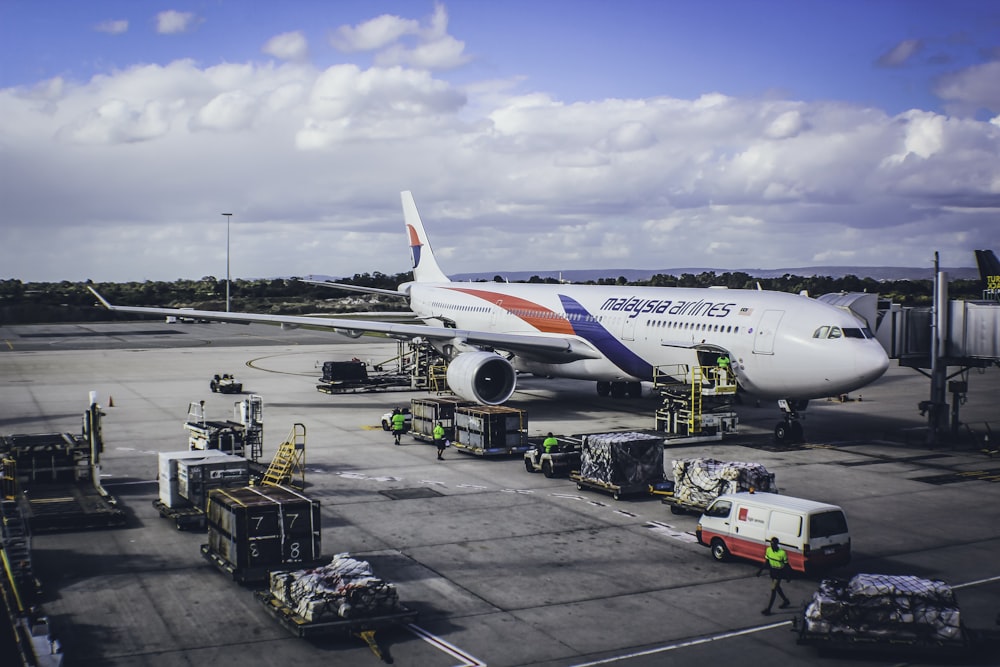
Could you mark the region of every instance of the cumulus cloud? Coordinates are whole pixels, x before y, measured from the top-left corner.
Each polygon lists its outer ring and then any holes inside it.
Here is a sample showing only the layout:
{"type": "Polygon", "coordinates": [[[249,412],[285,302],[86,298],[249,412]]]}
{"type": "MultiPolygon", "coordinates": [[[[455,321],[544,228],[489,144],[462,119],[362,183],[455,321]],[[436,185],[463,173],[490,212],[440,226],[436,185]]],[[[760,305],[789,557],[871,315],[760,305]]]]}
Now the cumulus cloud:
{"type": "MultiPolygon", "coordinates": [[[[0,181],[5,223],[0,229],[0,267],[24,280],[167,280],[216,274],[225,268],[224,210],[233,214],[233,275],[243,277],[407,271],[410,267],[402,228],[398,191],[412,190],[445,270],[450,272],[711,266],[721,270],[801,266],[832,261],[865,265],[920,265],[933,247],[949,266],[969,265],[968,247],[996,247],[995,214],[1000,208],[1000,123],[919,110],[893,115],[868,107],[834,102],[742,98],[715,92],[692,98],[662,96],[565,102],[550,94],[492,81],[459,87],[424,64],[339,64],[322,69],[293,57],[306,43],[291,32],[271,39],[264,48],[275,60],[205,66],[190,60],[125,68],[81,82],[57,77],[29,87],[0,89],[0,145],[10,168],[0,181]],[[483,253],[480,230],[491,229],[489,253],[483,253]]],[[[390,21],[378,28],[357,25],[353,43],[376,44],[380,55],[400,43],[446,43],[447,16],[437,12],[424,28],[390,21]]],[[[987,64],[941,79],[938,93],[957,104],[994,105],[997,71],[987,64]]]]}
{"type": "Polygon", "coordinates": [[[116,35],[125,33],[128,30],[129,24],[128,20],[121,19],[123,20],[107,20],[100,23],[95,26],[95,31],[116,35]]]}
{"type": "Polygon", "coordinates": [[[196,15],[190,12],[182,12],[175,10],[168,10],[156,14],[156,31],[161,34],[176,34],[188,32],[196,25],[197,21],[196,15]]]}
{"type": "Polygon", "coordinates": [[[262,52],[280,59],[288,61],[305,61],[308,57],[308,43],[306,37],[299,31],[294,32],[289,32],[278,35],[268,40],[262,48],[262,52]]]}
{"type": "Polygon", "coordinates": [[[980,109],[987,109],[994,114],[1000,114],[1000,61],[992,61],[942,76],[935,84],[934,91],[941,98],[949,102],[949,110],[955,113],[964,115],[974,113],[980,109]]]}
{"type": "Polygon", "coordinates": [[[905,65],[923,49],[923,41],[916,39],[908,39],[900,42],[884,53],[876,60],[876,64],[881,67],[900,67],[905,65]]]}
{"type": "Polygon", "coordinates": [[[444,5],[436,4],[434,13],[423,27],[418,21],[407,19],[392,15],[384,15],[355,26],[342,26],[335,30],[330,41],[335,48],[346,53],[365,51],[375,51],[375,63],[383,67],[406,66],[434,70],[444,70],[453,69],[469,62],[470,58],[465,52],[465,43],[448,34],[448,16],[444,5]]]}

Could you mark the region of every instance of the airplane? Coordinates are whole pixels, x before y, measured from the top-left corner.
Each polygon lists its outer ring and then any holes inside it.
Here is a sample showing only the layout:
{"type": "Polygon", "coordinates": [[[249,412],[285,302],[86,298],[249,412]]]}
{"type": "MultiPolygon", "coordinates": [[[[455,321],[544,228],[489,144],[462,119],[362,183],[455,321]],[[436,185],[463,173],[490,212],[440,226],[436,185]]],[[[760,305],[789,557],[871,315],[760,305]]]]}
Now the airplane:
{"type": "MultiPolygon", "coordinates": [[[[798,418],[810,399],[847,394],[878,379],[888,369],[889,357],[868,328],[848,311],[803,295],[761,290],[478,282],[452,282],[439,267],[410,191],[401,192],[404,225],[409,241],[414,280],[401,284],[393,295],[407,297],[413,315],[425,324],[334,318],[184,310],[185,316],[217,321],[277,323],[285,327],[309,326],[355,336],[371,332],[416,342],[426,341],[448,361],[447,385],[458,397],[487,405],[501,405],[514,394],[518,373],[595,381],[599,396],[639,396],[644,382],[653,381],[655,369],[713,365],[721,354],[728,354],[738,387],[759,399],[777,399],[785,417],[774,429],[777,440],[801,439],[803,432],[798,418]]],[[[178,314],[177,308],[114,306],[89,286],[103,307],[113,311],[161,316],[178,314]]]]}
{"type": "Polygon", "coordinates": [[[987,249],[985,250],[974,250],[978,268],[983,284],[983,299],[995,301],[1000,300],[1000,262],[992,250],[987,249]]]}

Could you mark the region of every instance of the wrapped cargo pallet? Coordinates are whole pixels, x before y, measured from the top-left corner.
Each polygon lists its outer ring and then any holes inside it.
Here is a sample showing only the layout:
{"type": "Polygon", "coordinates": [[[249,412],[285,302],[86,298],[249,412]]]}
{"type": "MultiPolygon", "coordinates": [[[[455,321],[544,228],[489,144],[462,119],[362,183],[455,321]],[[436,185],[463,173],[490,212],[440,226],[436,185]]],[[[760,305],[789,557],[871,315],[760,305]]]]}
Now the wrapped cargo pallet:
{"type": "Polygon", "coordinates": [[[279,486],[261,486],[235,489],[215,489],[210,492],[207,511],[208,537],[208,550],[237,570],[264,570],[287,565],[314,562],[320,555],[321,518],[319,501],[313,500],[295,490],[279,486]]]}
{"type": "Polygon", "coordinates": [[[674,483],[674,499],[681,504],[694,507],[707,507],[718,495],[754,490],[759,492],[778,493],[773,474],[769,472],[761,465],[756,463],[734,462],[724,462],[709,458],[673,459],[672,468],[674,483]]]}
{"type": "Polygon", "coordinates": [[[935,644],[962,641],[959,609],[952,590],[945,582],[924,579],[913,576],[858,574],[848,581],[833,579],[823,580],[805,611],[805,632],[826,638],[838,637],[852,639],[923,642],[935,644]]]}
{"type": "Polygon", "coordinates": [[[398,595],[395,586],[375,576],[368,562],[354,559],[347,553],[336,554],[329,565],[313,569],[294,571],[275,571],[270,574],[269,583],[272,596],[307,622],[327,621],[334,619],[353,619],[391,613],[400,610],[398,595]]]}
{"type": "Polygon", "coordinates": [[[586,480],[594,480],[603,484],[625,487],[643,486],[661,481],[664,475],[663,466],[663,438],[637,432],[624,432],[584,435],[582,444],[580,477],[586,480]]]}

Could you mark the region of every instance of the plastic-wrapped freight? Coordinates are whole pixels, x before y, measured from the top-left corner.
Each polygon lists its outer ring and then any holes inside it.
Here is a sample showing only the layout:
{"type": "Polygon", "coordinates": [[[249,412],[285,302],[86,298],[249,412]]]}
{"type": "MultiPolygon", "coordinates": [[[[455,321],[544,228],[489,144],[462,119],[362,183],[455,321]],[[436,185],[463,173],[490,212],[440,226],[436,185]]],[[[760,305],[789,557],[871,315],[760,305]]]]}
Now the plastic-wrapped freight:
{"type": "Polygon", "coordinates": [[[334,556],[330,564],[315,569],[295,571],[275,571],[270,574],[270,591],[273,596],[308,622],[329,620],[335,618],[360,618],[394,612],[399,609],[398,595],[394,585],[374,576],[368,561],[355,560],[348,553],[341,553],[334,556]]]}
{"type": "Polygon", "coordinates": [[[769,472],[761,464],[741,462],[725,462],[707,458],[677,459],[672,462],[672,468],[675,486],[673,498],[682,503],[695,506],[706,506],[719,495],[753,489],[760,492],[777,493],[774,474],[769,472]]]}
{"type": "Polygon", "coordinates": [[[913,576],[858,574],[848,581],[833,579],[824,580],[805,611],[805,627],[808,632],[862,638],[943,642],[961,640],[960,613],[952,589],[941,581],[924,579],[913,576]]]}
{"type": "Polygon", "coordinates": [[[582,445],[580,477],[612,485],[621,486],[643,485],[657,482],[663,479],[663,438],[637,432],[593,434],[584,436],[582,445]]]}

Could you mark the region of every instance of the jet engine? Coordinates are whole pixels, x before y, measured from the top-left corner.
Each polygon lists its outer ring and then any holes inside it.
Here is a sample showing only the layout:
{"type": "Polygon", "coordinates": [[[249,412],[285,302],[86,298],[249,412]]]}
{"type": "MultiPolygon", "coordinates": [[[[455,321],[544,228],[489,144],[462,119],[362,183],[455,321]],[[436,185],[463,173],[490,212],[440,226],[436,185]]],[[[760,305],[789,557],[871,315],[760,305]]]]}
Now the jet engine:
{"type": "Polygon", "coordinates": [[[487,405],[499,405],[508,400],[514,391],[516,383],[516,374],[511,364],[504,358],[494,353],[479,351],[461,353],[448,364],[447,379],[450,389],[462,398],[487,405]]]}

